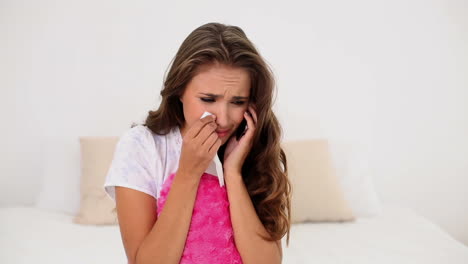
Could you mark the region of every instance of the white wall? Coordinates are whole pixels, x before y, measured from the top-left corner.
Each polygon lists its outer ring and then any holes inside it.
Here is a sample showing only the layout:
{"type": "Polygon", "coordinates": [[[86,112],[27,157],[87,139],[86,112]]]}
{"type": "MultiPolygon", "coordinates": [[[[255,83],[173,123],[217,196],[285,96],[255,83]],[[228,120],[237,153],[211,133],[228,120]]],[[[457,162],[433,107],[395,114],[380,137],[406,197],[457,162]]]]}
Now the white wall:
{"type": "MultiPolygon", "coordinates": [[[[272,67],[277,77],[279,90],[275,109],[283,125],[286,139],[329,137],[350,139],[369,150],[375,177],[376,188],[384,202],[406,205],[435,222],[457,239],[468,245],[468,126],[468,10],[465,1],[374,1],[289,1],[276,4],[269,1],[234,1],[228,4],[217,1],[165,2],[145,1],[24,1],[2,0],[0,4],[0,116],[2,121],[0,143],[0,205],[19,204],[33,204],[46,177],[79,177],[79,153],[78,136],[93,135],[119,135],[134,122],[142,122],[148,110],[157,108],[164,72],[184,38],[196,27],[207,22],[217,21],[242,27],[272,67]]],[[[69,190],[64,188],[62,197],[56,203],[67,203],[69,190]]]]}

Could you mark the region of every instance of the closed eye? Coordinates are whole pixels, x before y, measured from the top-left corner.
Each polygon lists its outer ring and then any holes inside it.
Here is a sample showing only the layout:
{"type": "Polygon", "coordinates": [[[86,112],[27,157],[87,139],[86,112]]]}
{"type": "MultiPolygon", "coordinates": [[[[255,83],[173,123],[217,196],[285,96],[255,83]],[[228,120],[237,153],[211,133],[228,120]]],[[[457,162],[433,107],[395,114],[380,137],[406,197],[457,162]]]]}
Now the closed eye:
{"type": "MultiPolygon", "coordinates": [[[[214,99],[208,98],[199,98],[204,102],[210,103],[215,101],[214,99]]],[[[245,101],[234,101],[233,104],[238,105],[244,105],[245,103],[245,101]]]]}
{"type": "Polygon", "coordinates": [[[207,102],[214,102],[214,100],[213,99],[205,98],[200,98],[202,101],[207,102]]]}

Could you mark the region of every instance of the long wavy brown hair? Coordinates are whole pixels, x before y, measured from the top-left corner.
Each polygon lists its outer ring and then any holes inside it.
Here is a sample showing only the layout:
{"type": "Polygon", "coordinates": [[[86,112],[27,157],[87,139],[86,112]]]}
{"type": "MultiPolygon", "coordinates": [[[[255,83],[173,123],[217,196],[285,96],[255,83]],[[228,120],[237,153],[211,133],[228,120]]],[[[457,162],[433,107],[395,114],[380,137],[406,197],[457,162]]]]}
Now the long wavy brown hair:
{"type": "MultiPolygon", "coordinates": [[[[289,245],[289,239],[291,223],[291,200],[292,188],[288,178],[287,161],[285,153],[280,145],[282,134],[282,129],[272,109],[275,81],[271,70],[242,29],[238,27],[219,23],[208,23],[193,30],[183,42],[174,58],[172,59],[169,71],[165,76],[163,88],[160,93],[162,100],[158,110],[149,112],[144,125],[156,134],[165,135],[175,126],[182,127],[185,122],[182,104],[179,99],[185,91],[186,86],[197,72],[197,67],[203,64],[216,62],[230,66],[241,67],[247,70],[251,79],[250,103],[254,105],[258,116],[256,134],[254,135],[252,148],[242,167],[242,177],[255,208],[257,214],[270,236],[262,238],[269,241],[280,240],[287,232],[287,245],[289,245]]],[[[217,151],[222,161],[226,143],[217,151]]]]}

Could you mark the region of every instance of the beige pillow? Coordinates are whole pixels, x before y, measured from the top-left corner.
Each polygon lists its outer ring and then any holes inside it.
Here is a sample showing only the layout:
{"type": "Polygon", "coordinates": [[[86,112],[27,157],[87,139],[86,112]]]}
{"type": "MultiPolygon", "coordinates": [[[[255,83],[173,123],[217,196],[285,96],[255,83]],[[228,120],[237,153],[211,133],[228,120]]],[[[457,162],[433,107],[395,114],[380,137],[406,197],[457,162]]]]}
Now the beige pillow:
{"type": "Polygon", "coordinates": [[[116,212],[113,212],[115,205],[114,201],[106,194],[103,187],[108,170],[111,164],[115,148],[120,137],[79,137],[81,153],[81,184],[80,189],[81,193],[80,208],[79,213],[74,217],[73,222],[78,224],[101,225],[109,225],[118,223],[116,212]]]}
{"type": "Polygon", "coordinates": [[[308,140],[288,141],[281,143],[287,157],[288,173],[292,186],[291,219],[291,223],[312,222],[336,222],[353,221],[355,218],[344,196],[341,186],[333,168],[327,139],[310,139],[308,140]]]}

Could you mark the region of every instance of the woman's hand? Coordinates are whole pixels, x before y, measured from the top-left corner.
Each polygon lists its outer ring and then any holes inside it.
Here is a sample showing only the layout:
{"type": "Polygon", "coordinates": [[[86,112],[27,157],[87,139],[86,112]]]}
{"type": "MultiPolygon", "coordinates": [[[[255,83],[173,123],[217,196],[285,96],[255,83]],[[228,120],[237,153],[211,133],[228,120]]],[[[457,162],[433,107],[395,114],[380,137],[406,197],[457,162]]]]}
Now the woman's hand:
{"type": "Polygon", "coordinates": [[[253,142],[253,137],[255,133],[257,120],[257,116],[255,111],[251,105],[249,105],[248,110],[244,113],[244,117],[247,122],[247,129],[244,135],[237,141],[235,134],[232,135],[227,144],[224,155],[224,161],[223,165],[224,169],[224,174],[230,174],[231,172],[240,174],[244,162],[246,158],[252,147],[253,142]]]}
{"type": "Polygon", "coordinates": [[[222,142],[215,131],[217,126],[214,121],[216,116],[210,115],[196,121],[187,131],[183,138],[178,172],[183,172],[179,175],[189,175],[193,177],[195,176],[199,179],[203,174],[216,154],[222,142]]]}

